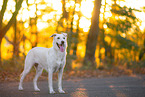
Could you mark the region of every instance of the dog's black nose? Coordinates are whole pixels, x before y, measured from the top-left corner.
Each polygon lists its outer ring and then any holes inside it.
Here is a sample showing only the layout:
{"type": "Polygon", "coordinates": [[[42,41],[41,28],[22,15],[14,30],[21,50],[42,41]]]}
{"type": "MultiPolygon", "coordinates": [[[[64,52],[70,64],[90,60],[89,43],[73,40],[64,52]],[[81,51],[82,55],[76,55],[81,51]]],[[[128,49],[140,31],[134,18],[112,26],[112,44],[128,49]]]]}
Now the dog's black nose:
{"type": "Polygon", "coordinates": [[[64,44],[64,41],[61,41],[61,44],[64,44]]]}

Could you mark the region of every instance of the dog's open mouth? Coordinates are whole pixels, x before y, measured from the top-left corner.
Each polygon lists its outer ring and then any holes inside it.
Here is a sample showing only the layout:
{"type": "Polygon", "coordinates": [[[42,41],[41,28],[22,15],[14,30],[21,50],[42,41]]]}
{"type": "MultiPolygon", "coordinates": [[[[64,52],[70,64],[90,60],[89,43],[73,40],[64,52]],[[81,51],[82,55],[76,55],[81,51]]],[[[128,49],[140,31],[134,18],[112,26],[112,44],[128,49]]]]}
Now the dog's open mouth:
{"type": "Polygon", "coordinates": [[[59,44],[57,43],[56,43],[61,52],[64,52],[64,43],[59,44]]]}

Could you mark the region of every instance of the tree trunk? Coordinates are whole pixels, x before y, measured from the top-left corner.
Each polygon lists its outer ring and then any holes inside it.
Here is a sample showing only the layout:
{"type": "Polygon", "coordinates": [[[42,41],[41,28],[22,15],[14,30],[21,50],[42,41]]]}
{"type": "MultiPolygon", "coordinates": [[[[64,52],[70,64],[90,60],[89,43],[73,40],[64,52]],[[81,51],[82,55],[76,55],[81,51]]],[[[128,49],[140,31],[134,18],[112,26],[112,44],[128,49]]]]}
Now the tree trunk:
{"type": "MultiPolygon", "coordinates": [[[[14,34],[13,47],[13,56],[15,60],[15,57],[19,57],[19,43],[17,39],[18,38],[17,34],[18,36],[17,27],[17,20],[15,16],[14,23],[14,34]]],[[[15,0],[16,4],[16,6],[15,10],[18,10],[16,9],[18,5],[17,6],[17,1],[19,0],[15,0]]]]}
{"type": "Polygon", "coordinates": [[[2,57],[1,54],[2,56],[1,51],[1,44],[2,40],[0,38],[0,67],[2,64],[2,57]]]}
{"type": "Polygon", "coordinates": [[[79,25],[80,15],[79,18],[77,22],[77,29],[75,34],[75,38],[73,50],[73,54],[75,57],[76,58],[78,57],[76,55],[78,42],[79,29],[79,25]]]}
{"type": "Polygon", "coordinates": [[[78,14],[77,27],[75,35],[74,34],[75,38],[73,50],[73,57],[74,55],[76,59],[77,57],[76,53],[77,51],[77,47],[79,39],[78,40],[79,36],[79,27],[81,15],[81,0],[79,3],[80,5],[78,14]]]}
{"type": "Polygon", "coordinates": [[[73,10],[71,21],[71,25],[70,30],[68,34],[68,43],[67,52],[69,56],[72,45],[72,35],[74,34],[73,30],[74,28],[73,27],[74,17],[76,5],[75,4],[76,4],[76,0],[75,1],[75,2],[73,10]]]}
{"type": "MultiPolygon", "coordinates": [[[[66,4],[65,0],[62,0],[62,16],[59,20],[56,28],[56,32],[59,32],[59,29],[58,29],[61,24],[64,28],[64,22],[63,21],[65,18],[67,22],[68,20],[68,12],[67,12],[65,7],[66,5],[66,4]]],[[[66,30],[69,30],[67,28],[66,28],[66,30]]],[[[67,32],[67,31],[66,31],[66,32],[67,32]]]]}
{"type": "Polygon", "coordinates": [[[93,68],[96,67],[95,63],[96,65],[95,58],[95,53],[97,41],[97,39],[99,31],[99,17],[101,4],[101,0],[95,0],[94,5],[94,7],[91,21],[91,25],[88,36],[86,46],[86,50],[85,54],[84,63],[86,65],[90,65],[91,64],[93,68]]]}
{"type": "Polygon", "coordinates": [[[13,47],[13,57],[16,58],[14,57],[19,57],[19,43],[17,39],[18,38],[17,34],[18,36],[17,29],[17,21],[15,17],[14,28],[14,34],[13,47]]]}

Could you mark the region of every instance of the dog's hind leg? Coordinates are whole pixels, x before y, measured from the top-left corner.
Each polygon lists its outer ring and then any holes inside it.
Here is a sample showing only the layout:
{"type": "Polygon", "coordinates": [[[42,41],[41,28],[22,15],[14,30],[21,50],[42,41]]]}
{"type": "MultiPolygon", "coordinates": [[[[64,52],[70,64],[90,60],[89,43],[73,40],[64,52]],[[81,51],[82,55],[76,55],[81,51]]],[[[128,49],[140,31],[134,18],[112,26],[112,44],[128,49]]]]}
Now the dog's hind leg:
{"type": "Polygon", "coordinates": [[[33,63],[31,59],[26,60],[28,59],[26,59],[23,72],[22,72],[19,85],[18,90],[23,90],[23,85],[22,87],[23,81],[24,79],[29,72],[33,65],[34,65],[34,61],[33,63]]]}
{"type": "Polygon", "coordinates": [[[34,65],[36,69],[36,74],[33,81],[34,87],[35,92],[36,91],[40,91],[40,90],[37,85],[37,81],[39,77],[42,73],[43,69],[41,65],[37,64],[34,65]]]}

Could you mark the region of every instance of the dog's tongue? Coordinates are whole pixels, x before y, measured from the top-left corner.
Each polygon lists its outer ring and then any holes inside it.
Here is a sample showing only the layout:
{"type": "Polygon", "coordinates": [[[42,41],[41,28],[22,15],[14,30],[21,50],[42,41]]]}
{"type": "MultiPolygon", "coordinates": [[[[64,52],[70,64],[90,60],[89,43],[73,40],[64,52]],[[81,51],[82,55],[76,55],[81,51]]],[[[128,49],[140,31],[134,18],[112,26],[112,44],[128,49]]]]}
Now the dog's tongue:
{"type": "Polygon", "coordinates": [[[62,52],[64,52],[64,48],[63,45],[59,45],[61,53],[62,52]]]}

